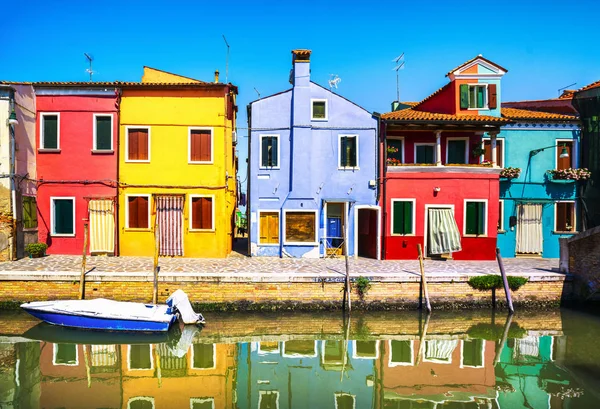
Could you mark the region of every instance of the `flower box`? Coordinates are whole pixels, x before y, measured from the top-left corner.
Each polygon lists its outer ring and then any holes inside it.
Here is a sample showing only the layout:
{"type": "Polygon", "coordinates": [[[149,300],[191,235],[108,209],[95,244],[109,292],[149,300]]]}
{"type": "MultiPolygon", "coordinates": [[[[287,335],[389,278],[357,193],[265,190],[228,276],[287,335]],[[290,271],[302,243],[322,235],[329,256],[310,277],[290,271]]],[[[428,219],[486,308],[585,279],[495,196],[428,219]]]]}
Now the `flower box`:
{"type": "Polygon", "coordinates": [[[501,170],[500,175],[500,179],[506,179],[506,180],[518,178],[520,176],[521,170],[520,168],[512,167],[506,167],[501,170]]]}
{"type": "Polygon", "coordinates": [[[548,176],[548,180],[554,183],[571,183],[578,180],[588,180],[591,176],[591,172],[586,168],[580,168],[576,169],[572,168],[567,169],[553,170],[547,170],[548,176]],[[559,182],[567,180],[571,182],[559,182]]]}

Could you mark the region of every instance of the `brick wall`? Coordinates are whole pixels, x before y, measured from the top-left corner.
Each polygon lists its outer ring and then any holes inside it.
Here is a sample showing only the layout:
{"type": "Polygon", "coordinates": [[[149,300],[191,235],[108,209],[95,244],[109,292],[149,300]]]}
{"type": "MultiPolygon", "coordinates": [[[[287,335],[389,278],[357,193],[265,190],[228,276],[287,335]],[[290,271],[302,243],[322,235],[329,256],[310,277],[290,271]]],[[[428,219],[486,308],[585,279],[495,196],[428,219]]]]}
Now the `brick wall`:
{"type": "Polygon", "coordinates": [[[569,272],[574,276],[574,290],[579,300],[583,301],[591,299],[596,301],[600,300],[600,226],[587,230],[573,237],[568,240],[569,262],[569,272]]]}

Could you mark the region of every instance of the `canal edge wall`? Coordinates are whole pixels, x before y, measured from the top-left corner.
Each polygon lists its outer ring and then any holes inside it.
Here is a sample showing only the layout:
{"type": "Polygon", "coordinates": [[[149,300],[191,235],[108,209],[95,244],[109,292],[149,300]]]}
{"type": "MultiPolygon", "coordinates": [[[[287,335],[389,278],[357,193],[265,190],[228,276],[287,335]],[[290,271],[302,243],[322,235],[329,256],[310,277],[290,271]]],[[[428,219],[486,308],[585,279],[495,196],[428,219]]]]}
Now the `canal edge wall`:
{"type": "Polygon", "coordinates": [[[572,237],[567,240],[568,254],[568,271],[573,277],[573,286],[574,294],[580,302],[593,301],[600,301],[600,226],[584,231],[572,237]]]}

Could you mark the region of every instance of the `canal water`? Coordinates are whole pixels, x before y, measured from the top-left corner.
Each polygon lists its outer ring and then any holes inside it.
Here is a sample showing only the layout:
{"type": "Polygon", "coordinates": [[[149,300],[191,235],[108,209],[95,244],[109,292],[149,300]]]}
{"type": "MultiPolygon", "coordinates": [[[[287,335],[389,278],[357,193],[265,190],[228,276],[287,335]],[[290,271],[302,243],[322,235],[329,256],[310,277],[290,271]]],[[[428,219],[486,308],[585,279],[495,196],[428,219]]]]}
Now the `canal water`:
{"type": "Polygon", "coordinates": [[[487,311],[469,312],[435,312],[428,318],[415,312],[355,313],[347,320],[340,313],[266,314],[205,314],[207,326],[200,330],[194,327],[176,328],[165,336],[107,334],[63,329],[42,324],[20,312],[0,312],[0,408],[112,408],[135,409],[187,408],[194,409],[289,409],[318,408],[345,409],[431,409],[600,408],[600,320],[598,315],[567,310],[521,312],[512,317],[487,311]]]}

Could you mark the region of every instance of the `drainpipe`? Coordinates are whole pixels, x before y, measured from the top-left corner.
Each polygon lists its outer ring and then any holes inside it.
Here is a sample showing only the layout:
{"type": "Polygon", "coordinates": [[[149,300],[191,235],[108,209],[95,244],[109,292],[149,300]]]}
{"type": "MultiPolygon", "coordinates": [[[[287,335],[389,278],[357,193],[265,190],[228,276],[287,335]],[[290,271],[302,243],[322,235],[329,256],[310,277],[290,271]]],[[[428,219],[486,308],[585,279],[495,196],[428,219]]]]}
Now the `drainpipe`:
{"type": "Polygon", "coordinates": [[[114,206],[115,212],[115,241],[114,256],[120,256],[120,220],[119,213],[120,207],[119,203],[120,187],[120,147],[121,143],[120,125],[121,127],[120,118],[120,106],[122,94],[122,90],[116,87],[115,92],[116,96],[115,100],[117,130],[116,141],[116,180],[117,182],[115,188],[115,202],[114,206]]]}
{"type": "Polygon", "coordinates": [[[11,195],[10,200],[12,216],[12,236],[9,244],[10,248],[11,260],[16,260],[17,252],[17,220],[16,197],[15,174],[15,157],[16,153],[15,132],[14,128],[18,123],[18,122],[14,108],[15,102],[14,88],[10,87],[6,87],[11,91],[9,102],[9,107],[10,115],[7,121],[7,125],[9,129],[10,156],[9,161],[10,187],[11,195]]]}

